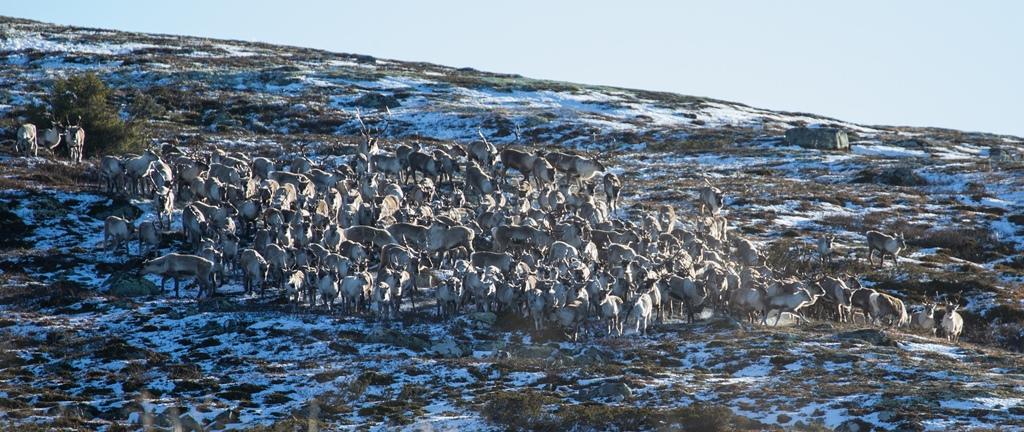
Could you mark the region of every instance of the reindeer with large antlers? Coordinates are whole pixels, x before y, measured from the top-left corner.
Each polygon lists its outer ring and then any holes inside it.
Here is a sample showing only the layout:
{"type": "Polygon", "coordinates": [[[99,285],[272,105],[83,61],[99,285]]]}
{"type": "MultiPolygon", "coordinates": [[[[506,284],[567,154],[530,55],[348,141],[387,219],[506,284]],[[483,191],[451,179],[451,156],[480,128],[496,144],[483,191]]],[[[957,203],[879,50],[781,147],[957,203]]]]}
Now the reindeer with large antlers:
{"type": "Polygon", "coordinates": [[[83,156],[85,136],[84,130],[81,126],[81,116],[78,116],[77,122],[73,125],[66,119],[67,125],[64,136],[64,140],[68,147],[70,160],[75,163],[80,163],[83,156]]]}
{"type": "Polygon", "coordinates": [[[378,142],[380,138],[385,135],[390,126],[390,121],[391,113],[389,108],[385,107],[387,114],[383,128],[378,127],[370,128],[363,120],[360,110],[356,109],[356,118],[360,127],[360,133],[364,140],[359,144],[359,153],[369,158],[371,154],[377,153],[379,150],[378,142]]]}

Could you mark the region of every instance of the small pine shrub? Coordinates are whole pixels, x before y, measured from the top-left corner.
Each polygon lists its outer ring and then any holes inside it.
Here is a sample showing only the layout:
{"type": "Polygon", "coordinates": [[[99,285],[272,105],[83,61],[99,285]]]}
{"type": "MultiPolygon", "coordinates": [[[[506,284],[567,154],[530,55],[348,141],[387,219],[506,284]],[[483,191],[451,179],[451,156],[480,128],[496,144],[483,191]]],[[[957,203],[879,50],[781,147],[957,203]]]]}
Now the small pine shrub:
{"type": "Polygon", "coordinates": [[[144,140],[135,123],[123,121],[111,100],[111,91],[98,75],[92,72],[57,79],[46,101],[50,107],[50,111],[58,121],[68,120],[74,124],[80,116],[86,135],[84,157],[135,152],[142,150],[144,140]]]}

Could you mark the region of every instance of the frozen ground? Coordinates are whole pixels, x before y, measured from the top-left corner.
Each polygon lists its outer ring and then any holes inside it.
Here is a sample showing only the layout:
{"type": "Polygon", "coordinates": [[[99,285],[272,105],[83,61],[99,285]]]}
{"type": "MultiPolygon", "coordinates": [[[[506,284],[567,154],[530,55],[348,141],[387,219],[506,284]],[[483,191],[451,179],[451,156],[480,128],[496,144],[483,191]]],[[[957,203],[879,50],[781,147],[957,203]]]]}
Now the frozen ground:
{"type": "Polygon", "coordinates": [[[857,273],[864,284],[896,293],[913,305],[933,296],[963,295],[968,326],[961,346],[923,335],[817,322],[811,326],[763,328],[715,318],[688,325],[670,319],[646,337],[605,338],[600,334],[581,344],[567,343],[557,332],[527,332],[528,324],[479,315],[441,322],[426,308],[399,322],[384,323],[314,311],[293,312],[274,301],[241,297],[236,286],[225,287],[226,297],[204,302],[160,296],[126,298],[109,295],[105,282],[111,274],[137,269],[138,259],[98,250],[102,217],[117,208],[149,209],[149,202],[116,203],[81,182],[81,172],[40,159],[0,158],[0,215],[5,237],[0,238],[0,428],[131,429],[197,424],[213,429],[276,426],[291,430],[317,424],[334,429],[507,429],[515,419],[524,427],[606,429],[608,419],[642,419],[621,428],[665,429],[691,414],[727,411],[735,428],[770,429],[872,427],[903,430],[1024,429],[1024,363],[1020,351],[1021,290],[1024,238],[1024,171],[1018,162],[990,165],[986,157],[993,145],[1019,150],[1019,139],[981,134],[857,125],[806,114],[780,113],[703,98],[533,80],[520,77],[266,45],[55,27],[1,19],[0,60],[7,59],[0,71],[0,113],[7,118],[43,95],[52,77],[91,69],[122,91],[141,85],[169,111],[151,124],[158,141],[238,147],[267,154],[304,149],[326,160],[349,153],[357,106],[374,121],[382,121],[381,103],[392,108],[390,140],[471,140],[481,131],[498,143],[520,142],[597,149],[626,181],[628,213],[670,203],[689,215],[696,188],[707,178],[725,191],[730,229],[757,240],[775,265],[815,276],[821,269],[810,253],[813,236],[835,233],[841,254],[827,271],[857,273]],[[838,125],[854,133],[853,151],[836,153],[788,147],[778,139],[787,127],[808,124],[838,125]],[[869,268],[863,260],[863,236],[867,229],[905,232],[913,241],[900,270],[869,268]],[[524,410],[519,420],[500,415],[494,407],[524,410]]]}

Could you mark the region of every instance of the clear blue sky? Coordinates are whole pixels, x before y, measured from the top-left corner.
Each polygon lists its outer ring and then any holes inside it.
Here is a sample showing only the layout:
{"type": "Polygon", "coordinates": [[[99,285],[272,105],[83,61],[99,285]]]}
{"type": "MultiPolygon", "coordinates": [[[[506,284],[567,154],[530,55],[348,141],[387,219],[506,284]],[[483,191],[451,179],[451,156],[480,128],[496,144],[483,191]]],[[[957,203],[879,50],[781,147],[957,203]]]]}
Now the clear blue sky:
{"type": "Polygon", "coordinates": [[[516,73],[532,77],[666,91],[731,100],[765,108],[818,113],[860,123],[931,126],[1024,135],[1024,2],[1014,1],[683,1],[410,1],[231,1],[201,0],[141,1],[13,0],[0,3],[0,14],[65,24],[127,30],[262,41],[494,71],[516,73]]]}

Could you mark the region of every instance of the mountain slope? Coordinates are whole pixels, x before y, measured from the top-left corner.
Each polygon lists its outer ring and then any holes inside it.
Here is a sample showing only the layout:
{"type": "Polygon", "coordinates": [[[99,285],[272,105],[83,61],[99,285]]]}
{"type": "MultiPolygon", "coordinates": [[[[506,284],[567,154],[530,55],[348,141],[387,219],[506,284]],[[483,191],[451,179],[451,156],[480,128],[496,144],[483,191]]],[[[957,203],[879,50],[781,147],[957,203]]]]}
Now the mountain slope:
{"type": "MultiPolygon", "coordinates": [[[[726,429],[1024,429],[1024,344],[1024,164],[990,159],[996,148],[1019,153],[1023,141],[1014,137],[946,130],[859,125],[809,114],[775,112],[724,101],[662,93],[536,80],[522,77],[266,44],[66,27],[4,17],[0,22],[0,123],[9,139],[26,108],[51,88],[53,78],[93,70],[115,89],[114,99],[123,108],[142,91],[166,110],[144,120],[154,143],[174,142],[189,151],[235,150],[287,159],[298,153],[329,167],[349,161],[358,137],[357,108],[374,126],[389,124],[384,142],[475,140],[480,132],[499,144],[571,147],[602,158],[624,181],[622,217],[641,217],[661,205],[673,205],[686,229],[700,229],[694,190],[709,181],[724,191],[729,230],[752,240],[776,270],[805,278],[848,272],[861,284],[900,296],[914,309],[932,299],[961,300],[966,327],[961,345],[905,328],[885,330],[863,323],[836,323],[823,318],[801,327],[752,325],[717,316],[689,324],[675,316],[653,326],[650,336],[605,337],[599,322],[588,340],[573,344],[556,331],[533,332],[526,320],[484,313],[443,320],[424,307],[403,321],[383,322],[310,308],[295,312],[277,301],[246,295],[236,277],[219,289],[226,296],[204,301],[159,294],[131,297],[115,282],[139,269],[140,259],[101,249],[103,218],[123,212],[136,223],[154,218],[149,199],[127,200],[98,193],[90,170],[57,158],[0,156],[0,424],[0,429],[61,428],[69,430],[199,424],[208,428],[351,429],[608,429],[611,423],[623,430],[719,427],[726,429]],[[851,132],[852,151],[832,152],[787,146],[781,136],[787,128],[811,124],[831,125],[851,132]],[[865,231],[905,232],[909,243],[897,269],[866,264],[865,231]],[[814,239],[836,235],[836,255],[831,266],[819,264],[814,239]]],[[[160,252],[175,251],[180,239],[175,231],[160,252]]]]}
{"type": "Polygon", "coordinates": [[[116,87],[144,89],[171,109],[170,121],[197,129],[278,134],[354,134],[357,130],[354,109],[375,112],[386,106],[391,107],[391,136],[467,140],[475,139],[478,129],[497,142],[512,142],[518,129],[521,141],[586,147],[690,140],[730,133],[734,140],[776,135],[790,127],[809,124],[837,125],[864,137],[887,137],[903,130],[889,127],[867,127],[807,114],[774,112],[729,102],[664,93],[544,81],[509,75],[298,48],[252,43],[62,27],[8,18],[0,21],[4,29],[0,49],[8,53],[5,82],[9,84],[8,106],[38,97],[49,77],[92,69],[116,87]]]}

